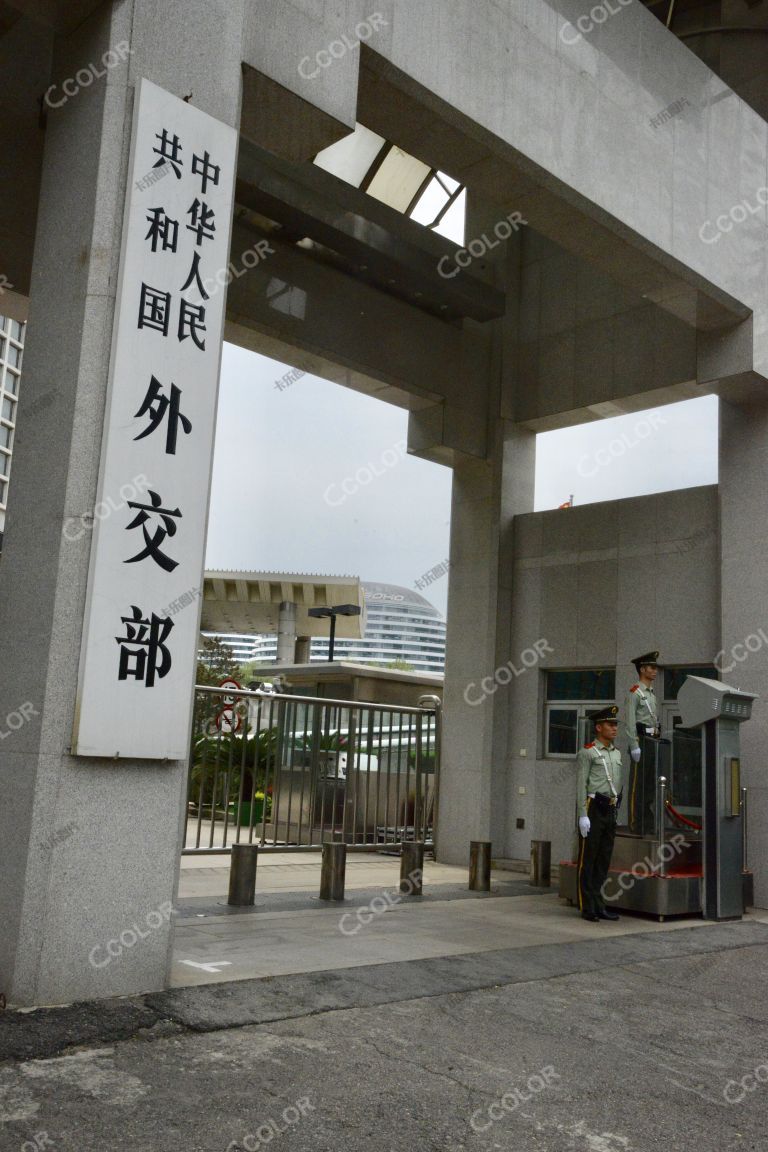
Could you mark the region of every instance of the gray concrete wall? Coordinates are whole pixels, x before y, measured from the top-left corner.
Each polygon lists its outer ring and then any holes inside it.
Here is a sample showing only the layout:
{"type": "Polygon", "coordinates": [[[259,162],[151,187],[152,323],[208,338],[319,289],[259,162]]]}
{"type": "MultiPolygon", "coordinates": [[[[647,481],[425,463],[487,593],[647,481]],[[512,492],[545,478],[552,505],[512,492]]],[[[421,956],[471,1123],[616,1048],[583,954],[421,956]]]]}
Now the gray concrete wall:
{"type": "MultiPolygon", "coordinates": [[[[763,233],[766,213],[760,209],[733,231],[729,242],[707,245],[698,233],[709,216],[727,211],[766,184],[768,126],[640,4],[631,4],[572,45],[559,35],[564,21],[576,20],[586,9],[578,0],[499,6],[489,1],[429,0],[412,7],[388,0],[378,6],[392,24],[369,46],[452,111],[452,123],[473,122],[464,169],[452,171],[507,208],[520,208],[533,226],[568,249],[601,264],[604,269],[696,327],[718,326],[741,314],[736,302],[756,311],[755,365],[764,367],[768,351],[767,262],[763,233]],[[678,118],[667,133],[653,130],[648,121],[674,100],[686,96],[694,112],[678,118]],[[504,95],[498,93],[498,79],[503,76],[504,95]]],[[[422,117],[423,147],[440,146],[439,131],[422,117]]],[[[346,0],[350,20],[364,8],[355,0],[346,0]]]]}
{"type": "Polygon", "coordinates": [[[507,762],[508,798],[505,851],[511,856],[527,858],[531,839],[551,839],[554,859],[571,857],[575,795],[575,762],[543,758],[544,669],[616,667],[617,702],[623,707],[624,697],[636,677],[629,660],[640,652],[658,647],[667,663],[711,665],[719,649],[719,581],[718,488],[709,486],[516,517],[513,529],[514,567],[511,632],[507,648],[517,668],[524,667],[518,656],[537,638],[545,639],[552,650],[540,663],[514,678],[510,687],[497,690],[509,696],[510,720],[507,762]],[[525,818],[525,830],[515,828],[517,817],[525,818]]]}
{"type": "Polygon", "coordinates": [[[164,987],[168,968],[171,926],[165,917],[153,928],[158,909],[174,899],[181,842],[180,820],[187,781],[184,763],[75,761],[69,754],[90,548],[89,533],[68,540],[62,532],[70,519],[91,515],[95,501],[110,350],[135,79],[143,75],[183,98],[192,90],[197,105],[230,124],[238,124],[242,10],[228,0],[196,5],[166,0],[160,13],[153,0],[121,1],[101,8],[74,35],[58,40],[52,80],[64,80],[122,40],[132,42],[130,68],[116,68],[48,116],[18,429],[14,453],[14,497],[8,512],[0,579],[0,716],[31,704],[28,723],[5,734],[0,751],[0,845],[3,883],[0,887],[0,988],[14,1004],[43,1003],[164,987]],[[106,944],[137,927],[144,934],[107,964],[91,965],[88,954],[103,962],[106,944]]]}
{"type": "Polygon", "coordinates": [[[698,364],[696,331],[678,318],[531,229],[522,233],[519,341],[519,373],[515,395],[515,418],[539,430],[599,418],[611,403],[615,412],[651,407],[695,393],[698,364]]]}
{"type": "Polygon", "coordinates": [[[720,581],[722,589],[720,662],[725,682],[758,695],[750,721],[742,726],[742,759],[743,783],[749,789],[749,864],[755,871],[755,903],[768,907],[768,777],[766,771],[768,736],[768,644],[763,637],[768,636],[768,544],[764,527],[768,521],[768,408],[756,405],[742,407],[720,404],[720,426],[719,514],[721,527],[720,581]]]}

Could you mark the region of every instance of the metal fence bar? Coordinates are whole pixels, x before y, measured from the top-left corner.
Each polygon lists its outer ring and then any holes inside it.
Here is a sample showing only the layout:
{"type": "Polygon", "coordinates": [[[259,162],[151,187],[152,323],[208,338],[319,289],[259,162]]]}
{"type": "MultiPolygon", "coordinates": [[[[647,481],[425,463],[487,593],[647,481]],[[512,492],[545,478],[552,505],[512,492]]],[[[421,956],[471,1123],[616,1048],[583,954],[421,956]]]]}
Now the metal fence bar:
{"type": "Polygon", "coordinates": [[[439,715],[437,698],[427,697],[427,707],[415,707],[197,686],[189,767],[184,853],[228,853],[242,841],[266,851],[319,851],[325,837],[341,838],[351,850],[372,850],[405,839],[430,843],[430,828],[434,829],[439,769],[439,715]],[[234,699],[234,711],[245,720],[239,731],[224,731],[220,714],[224,696],[234,699]],[[340,756],[345,748],[347,757],[346,773],[341,773],[340,756]]]}

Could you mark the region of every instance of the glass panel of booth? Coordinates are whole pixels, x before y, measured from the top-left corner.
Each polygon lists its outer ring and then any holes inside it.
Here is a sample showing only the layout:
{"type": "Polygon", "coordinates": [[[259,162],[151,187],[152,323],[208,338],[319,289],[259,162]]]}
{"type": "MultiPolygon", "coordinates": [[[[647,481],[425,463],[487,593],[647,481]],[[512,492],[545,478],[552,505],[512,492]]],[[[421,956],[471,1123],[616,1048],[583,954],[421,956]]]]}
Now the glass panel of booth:
{"type": "MultiPolygon", "coordinates": [[[[711,679],[719,679],[718,670],[712,666],[670,666],[663,669],[662,734],[671,741],[671,753],[669,765],[668,799],[676,814],[700,825],[702,816],[703,748],[701,727],[683,727],[677,700],[679,691],[688,676],[693,675],[711,679]]],[[[679,830],[684,829],[689,836],[694,838],[699,831],[672,817],[668,810],[667,826],[679,830]]]]}

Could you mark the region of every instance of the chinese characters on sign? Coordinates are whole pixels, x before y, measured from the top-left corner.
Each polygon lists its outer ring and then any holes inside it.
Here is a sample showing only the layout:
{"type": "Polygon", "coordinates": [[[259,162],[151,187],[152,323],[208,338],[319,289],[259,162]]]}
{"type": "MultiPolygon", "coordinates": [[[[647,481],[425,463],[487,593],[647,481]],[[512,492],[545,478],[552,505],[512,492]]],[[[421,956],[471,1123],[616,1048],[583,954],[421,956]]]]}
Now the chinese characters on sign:
{"type": "Polygon", "coordinates": [[[124,512],[100,523],[94,536],[81,657],[78,708],[72,751],[79,755],[180,759],[186,755],[189,705],[194,678],[199,614],[168,612],[180,587],[196,588],[201,582],[224,313],[225,293],[210,296],[204,285],[229,259],[237,136],[235,130],[143,79],[136,104],[99,489],[102,499],[140,469],[149,479],[146,491],[127,503],[124,512]],[[166,174],[149,195],[137,195],[137,174],[157,170],[166,174]]]}

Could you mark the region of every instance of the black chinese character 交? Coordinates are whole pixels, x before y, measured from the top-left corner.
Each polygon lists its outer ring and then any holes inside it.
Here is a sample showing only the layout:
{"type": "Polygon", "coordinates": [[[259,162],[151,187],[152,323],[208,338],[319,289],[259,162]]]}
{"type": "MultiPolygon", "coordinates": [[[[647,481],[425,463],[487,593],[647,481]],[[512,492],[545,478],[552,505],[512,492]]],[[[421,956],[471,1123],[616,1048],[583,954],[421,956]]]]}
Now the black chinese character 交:
{"type": "Polygon", "coordinates": [[[178,330],[178,338],[181,343],[190,335],[197,347],[201,350],[205,350],[205,340],[198,339],[198,330],[206,333],[205,320],[205,306],[201,305],[197,306],[188,303],[182,297],[181,301],[178,330]]]}
{"type": "Polygon", "coordinates": [[[139,418],[146,414],[151,418],[148,427],[133,440],[139,440],[153,433],[167,415],[166,454],[175,454],[179,423],[184,433],[189,434],[192,429],[192,422],[180,412],[181,391],[175,384],[171,385],[170,398],[164,395],[161,383],[152,375],[151,382],[141,406],[134,417],[139,418]]]}
{"type": "Polygon", "coordinates": [[[163,508],[161,498],[155,491],[149,490],[150,504],[128,502],[128,507],[137,510],[138,514],[125,530],[131,530],[138,527],[142,528],[145,543],[145,547],[140,553],[123,563],[135,563],[151,557],[166,572],[172,572],[179,564],[159,550],[167,537],[173,537],[176,532],[175,518],[183,518],[179,508],[173,509],[163,508]],[[159,525],[151,536],[146,526],[151,520],[154,515],[163,522],[159,525]]]}
{"type": "Polygon", "coordinates": [[[196,233],[196,245],[201,247],[203,239],[213,239],[215,235],[215,212],[204,202],[196,199],[187,211],[187,215],[191,217],[192,223],[187,225],[187,230],[196,233]]]}
{"type": "Polygon", "coordinates": [[[130,677],[143,682],[146,687],[153,687],[156,679],[163,679],[172,667],[171,655],[165,643],[174,625],[170,619],[162,619],[153,613],[145,618],[137,606],[131,604],[132,616],[120,618],[126,629],[126,636],[115,638],[120,647],[118,680],[123,681],[130,677]]]}
{"type": "Polygon", "coordinates": [[[207,190],[208,183],[211,182],[215,186],[219,185],[220,167],[216,165],[210,164],[210,156],[206,149],[202,158],[193,154],[192,169],[192,173],[202,175],[201,190],[204,195],[207,190]]]}
{"type": "Polygon", "coordinates": [[[138,323],[138,329],[147,328],[157,330],[167,337],[170,317],[171,294],[162,292],[149,286],[142,282],[138,323]]]}
{"type": "Polygon", "coordinates": [[[169,163],[173,169],[178,179],[181,179],[181,162],[179,158],[182,148],[179,138],[175,134],[170,139],[166,129],[162,129],[162,133],[156,133],[155,137],[160,141],[160,146],[152,150],[159,155],[159,159],[152,167],[157,168],[164,164],[169,163]]]}
{"type": "Polygon", "coordinates": [[[146,219],[151,224],[145,240],[151,240],[153,253],[157,251],[158,241],[161,245],[161,250],[169,250],[175,253],[177,249],[179,223],[167,216],[164,209],[159,207],[149,210],[146,219]]]}

